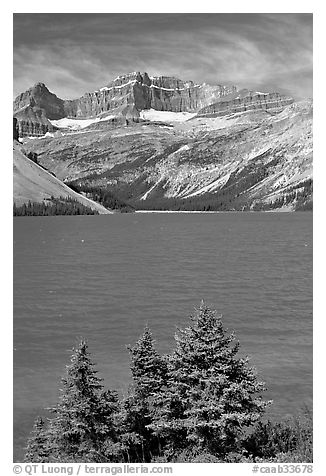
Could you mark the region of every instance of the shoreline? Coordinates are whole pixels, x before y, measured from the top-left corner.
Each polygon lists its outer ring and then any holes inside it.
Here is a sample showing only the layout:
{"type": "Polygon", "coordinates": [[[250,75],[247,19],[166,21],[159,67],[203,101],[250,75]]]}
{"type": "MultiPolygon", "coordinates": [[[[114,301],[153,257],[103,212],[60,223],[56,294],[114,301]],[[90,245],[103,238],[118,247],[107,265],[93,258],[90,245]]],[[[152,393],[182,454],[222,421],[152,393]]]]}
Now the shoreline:
{"type": "Polygon", "coordinates": [[[245,211],[234,210],[216,211],[206,211],[194,210],[190,211],[182,210],[136,210],[132,213],[156,213],[181,214],[179,213],[186,214],[214,214],[237,213],[294,213],[295,211],[294,210],[284,209],[280,209],[278,210],[269,210],[249,211],[251,210],[245,211]]]}

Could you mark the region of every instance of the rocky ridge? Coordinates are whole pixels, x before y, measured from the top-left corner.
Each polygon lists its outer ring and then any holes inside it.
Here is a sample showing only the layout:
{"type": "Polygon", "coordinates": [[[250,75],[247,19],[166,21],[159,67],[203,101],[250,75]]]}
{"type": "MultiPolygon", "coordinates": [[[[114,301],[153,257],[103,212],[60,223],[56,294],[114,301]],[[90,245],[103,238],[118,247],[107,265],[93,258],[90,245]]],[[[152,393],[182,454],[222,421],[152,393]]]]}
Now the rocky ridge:
{"type": "Polygon", "coordinates": [[[221,85],[196,84],[191,81],[185,81],[172,77],[163,76],[151,77],[146,73],[135,72],[119,76],[105,86],[94,92],[86,93],[81,98],[70,100],[62,100],[52,93],[48,89],[43,83],[38,83],[25,92],[17,96],[13,104],[14,116],[18,119],[19,137],[34,136],[39,137],[45,134],[57,131],[58,127],[51,122],[65,118],[85,119],[110,117],[107,126],[125,124],[129,122],[140,122],[141,118],[141,111],[150,110],[177,112],[191,112],[203,115],[211,114],[218,115],[226,115],[230,113],[252,109],[264,109],[277,110],[291,103],[294,99],[275,93],[255,93],[245,90],[239,92],[237,86],[221,85]]]}
{"type": "Polygon", "coordinates": [[[81,118],[93,117],[113,111],[119,112],[134,119],[140,118],[138,112],[145,109],[155,109],[160,111],[187,112],[196,111],[215,100],[234,92],[237,88],[233,86],[210,86],[205,84],[197,85],[190,81],[183,81],[176,78],[163,76],[155,77],[149,77],[147,73],[134,72],[118,77],[107,85],[94,92],[87,93],[78,99],[65,102],[65,111],[67,116],[81,118]]]}
{"type": "Polygon", "coordinates": [[[283,110],[285,106],[291,105],[294,101],[293,98],[282,95],[276,92],[268,93],[255,92],[247,90],[242,90],[234,97],[236,95],[230,95],[220,99],[220,100],[203,108],[198,112],[198,116],[225,116],[223,115],[256,110],[271,110],[274,114],[283,110]]]}

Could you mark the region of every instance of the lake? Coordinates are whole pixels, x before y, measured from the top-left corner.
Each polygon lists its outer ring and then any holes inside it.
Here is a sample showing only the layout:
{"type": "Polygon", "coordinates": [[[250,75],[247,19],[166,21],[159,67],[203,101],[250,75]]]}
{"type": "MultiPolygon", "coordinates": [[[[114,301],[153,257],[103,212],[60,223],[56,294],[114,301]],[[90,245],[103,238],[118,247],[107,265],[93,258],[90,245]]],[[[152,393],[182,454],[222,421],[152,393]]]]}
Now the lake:
{"type": "Polygon", "coordinates": [[[273,418],[284,418],[297,413],[306,404],[312,408],[312,213],[232,213],[145,213],[92,216],[20,217],[14,219],[14,460],[19,461],[24,453],[23,448],[36,416],[44,414],[44,408],[54,405],[58,399],[61,377],[69,360],[71,349],[81,336],[87,338],[90,351],[106,387],[125,392],[129,384],[128,353],[126,346],[135,343],[147,323],[151,329],[160,352],[171,352],[176,326],[185,326],[189,316],[202,300],[223,315],[224,325],[235,332],[241,343],[240,354],[251,356],[251,361],[268,387],[265,398],[273,398],[274,404],[269,411],[273,418]]]}

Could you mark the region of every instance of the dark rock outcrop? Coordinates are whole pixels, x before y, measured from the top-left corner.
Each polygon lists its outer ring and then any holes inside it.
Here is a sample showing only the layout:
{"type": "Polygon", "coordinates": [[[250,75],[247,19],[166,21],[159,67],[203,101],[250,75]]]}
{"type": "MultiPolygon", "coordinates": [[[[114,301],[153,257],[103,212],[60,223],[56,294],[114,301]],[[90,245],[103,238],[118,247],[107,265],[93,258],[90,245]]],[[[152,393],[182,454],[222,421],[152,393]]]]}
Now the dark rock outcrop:
{"type": "Polygon", "coordinates": [[[17,123],[17,119],[15,116],[13,119],[13,138],[14,140],[18,140],[19,138],[19,132],[17,123]]]}

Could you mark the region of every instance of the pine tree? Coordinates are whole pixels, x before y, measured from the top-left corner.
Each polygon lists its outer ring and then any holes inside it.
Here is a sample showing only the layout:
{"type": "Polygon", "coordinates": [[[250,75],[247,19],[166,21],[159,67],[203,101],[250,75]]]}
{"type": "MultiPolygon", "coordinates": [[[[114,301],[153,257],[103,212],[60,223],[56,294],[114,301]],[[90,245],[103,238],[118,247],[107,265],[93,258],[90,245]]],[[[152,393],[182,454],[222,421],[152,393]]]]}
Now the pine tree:
{"type": "Polygon", "coordinates": [[[124,433],[123,437],[128,461],[133,462],[150,462],[153,456],[159,454],[159,442],[157,438],[148,427],[152,422],[152,416],[153,400],[162,387],[165,381],[166,369],[166,362],[158,353],[155,348],[155,344],[150,329],[146,327],[143,334],[134,346],[129,348],[131,363],[130,367],[133,380],[133,384],[127,397],[124,402],[124,412],[123,421],[124,433]]]}
{"type": "Polygon", "coordinates": [[[155,400],[155,412],[154,423],[149,426],[168,442],[164,452],[170,459],[183,451],[190,451],[194,454],[207,453],[223,458],[229,451],[238,451],[244,430],[258,420],[269,402],[263,401],[260,394],[265,389],[263,383],[258,381],[255,369],[249,366],[248,358],[238,358],[239,342],[235,342],[234,333],[227,334],[220,317],[203,304],[194,316],[190,316],[191,324],[183,330],[179,330],[175,336],[176,347],[169,361],[166,387],[163,387],[155,400]]]}
{"type": "Polygon", "coordinates": [[[118,410],[118,398],[115,392],[103,392],[103,387],[88,353],[86,342],[82,340],[73,351],[71,363],[66,370],[66,377],[62,378],[63,385],[62,394],[58,404],[49,410],[56,415],[49,422],[47,434],[50,462],[101,462],[113,460],[118,452],[117,436],[114,424],[114,416],[118,410]]]}
{"type": "Polygon", "coordinates": [[[46,462],[48,461],[47,436],[46,436],[44,420],[39,416],[35,421],[31,435],[27,442],[26,452],[24,459],[25,462],[31,462],[35,463],[46,462]]]}

